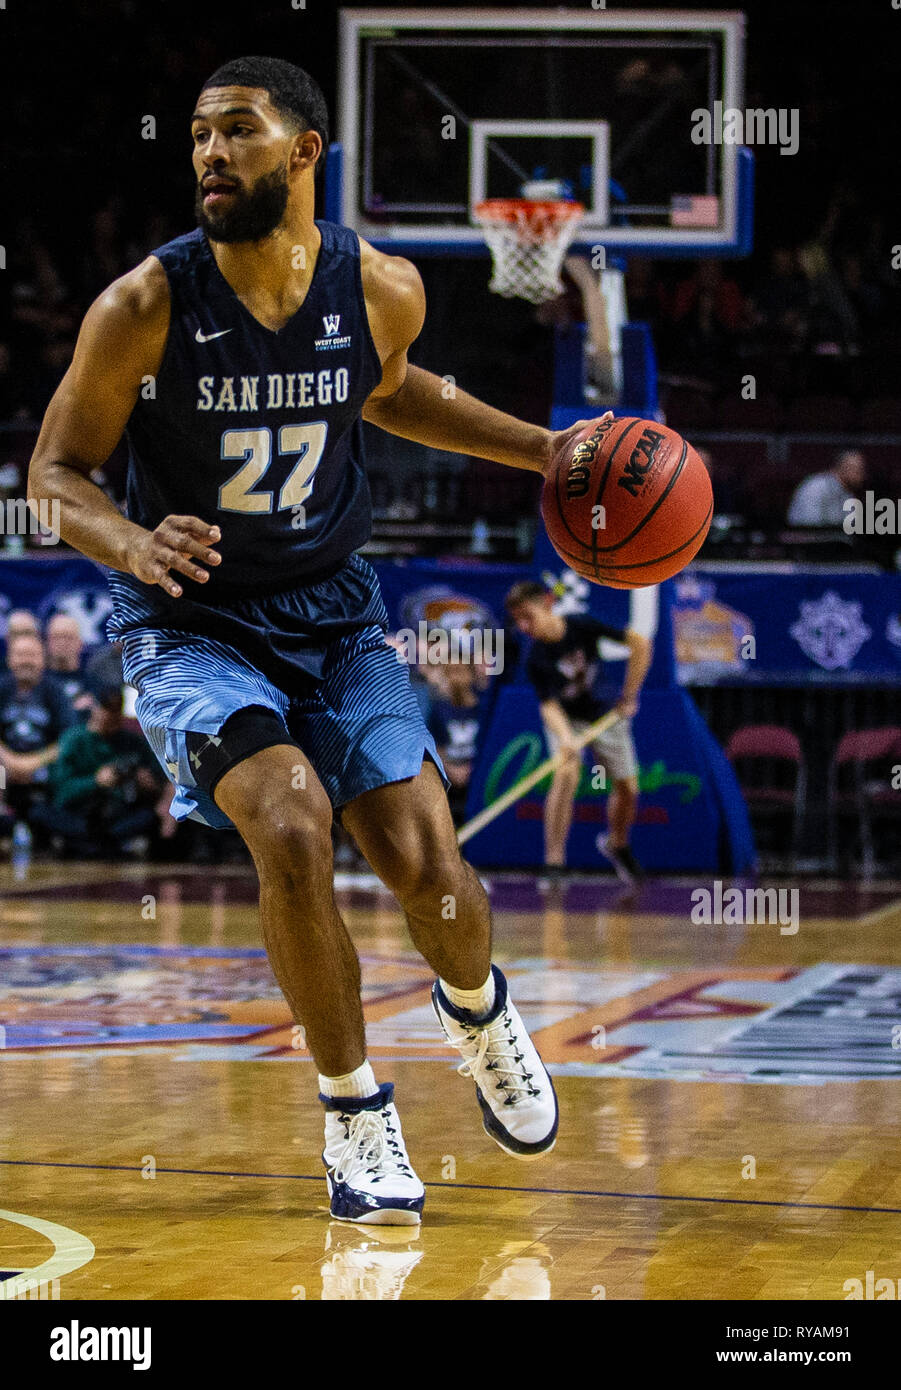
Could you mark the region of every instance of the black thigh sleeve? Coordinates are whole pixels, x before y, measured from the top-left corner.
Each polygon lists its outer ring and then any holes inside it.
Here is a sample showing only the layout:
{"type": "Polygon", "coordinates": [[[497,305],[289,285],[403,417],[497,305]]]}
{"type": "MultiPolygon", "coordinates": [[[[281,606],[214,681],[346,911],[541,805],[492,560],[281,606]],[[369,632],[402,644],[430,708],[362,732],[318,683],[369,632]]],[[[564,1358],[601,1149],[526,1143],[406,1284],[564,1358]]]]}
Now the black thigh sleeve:
{"type": "Polygon", "coordinates": [[[215,736],[190,730],[186,733],[185,742],[193,777],[197,785],[211,796],[217,784],[227,771],[245,759],[267,747],[282,744],[290,744],[299,747],[289,733],[282,718],[270,709],[259,706],[251,706],[236,712],[227,719],[215,736]]]}

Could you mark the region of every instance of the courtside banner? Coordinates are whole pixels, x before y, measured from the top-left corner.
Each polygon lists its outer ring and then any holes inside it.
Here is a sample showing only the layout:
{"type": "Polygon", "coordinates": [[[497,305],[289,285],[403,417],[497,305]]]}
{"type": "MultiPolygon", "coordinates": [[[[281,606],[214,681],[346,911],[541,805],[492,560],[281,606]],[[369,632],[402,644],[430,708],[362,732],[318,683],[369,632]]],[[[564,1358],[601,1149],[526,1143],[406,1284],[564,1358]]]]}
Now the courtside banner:
{"type": "Polygon", "coordinates": [[[826,568],[777,571],[704,565],[693,566],[673,581],[673,620],[676,668],[681,685],[805,685],[850,686],[876,683],[901,685],[901,575],[826,568]]]}

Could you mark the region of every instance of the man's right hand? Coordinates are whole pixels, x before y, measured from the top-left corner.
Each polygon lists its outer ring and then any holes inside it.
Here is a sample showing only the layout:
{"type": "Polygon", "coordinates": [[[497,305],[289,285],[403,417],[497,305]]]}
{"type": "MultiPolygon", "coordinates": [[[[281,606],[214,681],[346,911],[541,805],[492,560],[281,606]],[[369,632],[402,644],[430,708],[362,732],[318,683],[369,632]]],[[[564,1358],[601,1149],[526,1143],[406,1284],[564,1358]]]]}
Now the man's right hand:
{"type": "Polygon", "coordinates": [[[143,582],[158,585],[174,598],[183,593],[182,586],[170,575],[169,570],[175,570],[203,584],[209,579],[209,572],[193,562],[195,558],[214,566],[221,562],[221,555],[208,547],[220,539],[220,530],[192,516],[173,516],[165,518],[153,532],[147,531],[132,545],[127,556],[130,572],[143,582]]]}

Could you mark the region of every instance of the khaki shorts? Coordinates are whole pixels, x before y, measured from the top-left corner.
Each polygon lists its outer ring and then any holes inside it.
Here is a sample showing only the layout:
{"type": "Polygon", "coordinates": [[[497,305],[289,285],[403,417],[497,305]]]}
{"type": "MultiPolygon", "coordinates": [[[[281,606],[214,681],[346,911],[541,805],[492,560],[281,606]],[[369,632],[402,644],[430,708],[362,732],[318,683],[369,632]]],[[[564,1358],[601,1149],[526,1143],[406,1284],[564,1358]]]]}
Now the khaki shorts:
{"type": "MultiPolygon", "coordinates": [[[[638,764],[631,729],[631,720],[620,720],[605,733],[588,745],[600,766],[605,770],[607,784],[638,777],[638,764]]],[[[544,730],[551,756],[556,755],[561,742],[545,723],[544,730]]],[[[572,720],[570,725],[577,736],[591,727],[587,721],[572,720]]]]}

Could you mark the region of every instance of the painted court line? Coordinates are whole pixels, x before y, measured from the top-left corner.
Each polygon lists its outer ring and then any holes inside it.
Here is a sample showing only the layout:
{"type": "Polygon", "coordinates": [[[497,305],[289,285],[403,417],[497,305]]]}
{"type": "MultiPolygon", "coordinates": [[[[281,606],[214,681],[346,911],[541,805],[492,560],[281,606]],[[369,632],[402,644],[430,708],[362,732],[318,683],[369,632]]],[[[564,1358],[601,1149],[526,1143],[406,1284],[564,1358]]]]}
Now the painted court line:
{"type": "Polygon", "coordinates": [[[0,1219],[29,1228],[48,1239],[54,1246],[54,1253],[39,1266],[24,1270],[0,1282],[0,1297],[7,1300],[16,1298],[17,1293],[27,1293],[28,1289],[37,1284],[46,1284],[78,1269],[91,1261],[95,1254],[95,1247],[87,1237],[65,1226],[21,1213],[0,1209],[0,1219]]]}
{"type": "Polygon", "coordinates": [[[859,928],[868,928],[880,925],[897,915],[901,909],[901,898],[895,898],[889,903],[874,909],[856,918],[855,926],[859,928]]]}
{"type": "MultiPolygon", "coordinates": [[[[743,1199],[711,1196],[647,1193],[586,1189],[565,1189],[442,1181],[424,1183],[427,1188],[519,1193],[526,1195],[569,1195],[595,1198],[716,1204],[901,1215],[901,1208],[874,1207],[846,1204],[816,1203],[759,1199],[743,1199]]],[[[156,1167],[156,1174],[211,1176],[235,1178],[323,1182],[324,1175],[313,1175],[156,1167]]],[[[45,1167],[94,1171],[115,1171],[142,1172],[141,1168],[133,1165],[91,1164],[65,1162],[0,1159],[0,1166],[45,1167]]]]}

